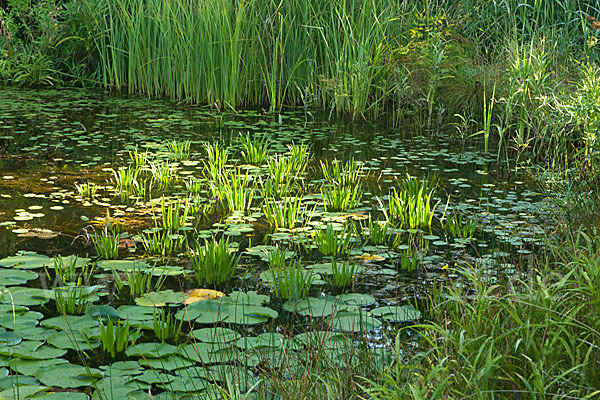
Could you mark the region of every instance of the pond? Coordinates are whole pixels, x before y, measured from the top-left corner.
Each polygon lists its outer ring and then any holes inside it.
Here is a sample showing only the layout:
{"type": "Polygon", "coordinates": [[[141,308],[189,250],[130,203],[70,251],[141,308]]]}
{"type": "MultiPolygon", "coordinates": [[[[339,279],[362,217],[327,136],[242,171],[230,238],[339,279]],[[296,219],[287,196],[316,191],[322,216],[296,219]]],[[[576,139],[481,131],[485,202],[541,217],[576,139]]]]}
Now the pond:
{"type": "Polygon", "coordinates": [[[332,354],[342,354],[360,345],[371,349],[384,363],[397,329],[420,320],[426,313],[424,298],[436,279],[456,279],[453,269],[468,265],[481,268],[490,284],[522,274],[534,251],[543,245],[545,212],[550,212],[544,197],[525,176],[498,173],[496,154],[436,133],[418,134],[414,129],[336,119],[326,113],[290,112],[274,115],[259,111],[221,112],[141,98],[122,98],[85,90],[5,90],[0,92],[0,397],[15,398],[46,394],[45,398],[101,399],[148,398],[149,389],[155,398],[222,398],[220,388],[252,391],[263,373],[283,372],[282,377],[293,379],[316,342],[332,354]]]}

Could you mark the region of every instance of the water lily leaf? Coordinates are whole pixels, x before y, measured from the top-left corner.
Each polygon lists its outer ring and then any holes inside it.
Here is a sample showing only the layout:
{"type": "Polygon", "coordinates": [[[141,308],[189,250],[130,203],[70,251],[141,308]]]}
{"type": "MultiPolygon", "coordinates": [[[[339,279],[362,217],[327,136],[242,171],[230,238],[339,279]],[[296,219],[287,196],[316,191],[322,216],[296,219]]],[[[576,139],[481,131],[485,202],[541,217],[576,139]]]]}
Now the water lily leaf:
{"type": "Polygon", "coordinates": [[[4,390],[11,389],[19,385],[39,386],[39,381],[33,377],[26,376],[22,375],[9,375],[11,376],[0,377],[0,390],[4,390]]]}
{"type": "Polygon", "coordinates": [[[186,297],[182,304],[191,304],[195,302],[210,299],[216,299],[225,296],[225,294],[219,291],[214,290],[210,289],[192,289],[186,293],[186,297]]]}
{"type": "Polygon", "coordinates": [[[69,362],[67,360],[59,358],[55,359],[35,360],[28,360],[17,358],[10,360],[9,365],[12,370],[24,375],[34,377],[40,368],[45,368],[54,365],[62,364],[66,364],[69,362]]]}
{"type": "Polygon", "coordinates": [[[15,269],[10,269],[0,268],[0,286],[21,285],[26,283],[27,281],[38,278],[38,274],[34,272],[30,271],[15,269]]]}
{"type": "Polygon", "coordinates": [[[344,311],[337,314],[327,321],[330,327],[345,332],[353,332],[370,331],[377,327],[381,326],[381,321],[369,315],[369,313],[363,312],[348,312],[344,311]]]}
{"type": "Polygon", "coordinates": [[[161,307],[165,306],[169,303],[181,303],[184,301],[185,297],[184,293],[180,292],[175,292],[171,290],[164,290],[166,291],[154,292],[150,292],[143,295],[135,300],[136,304],[146,307],[161,307]]]}
{"type": "Polygon", "coordinates": [[[202,342],[209,343],[226,343],[234,341],[240,338],[241,334],[233,330],[227,328],[219,327],[213,328],[206,328],[195,330],[190,332],[190,336],[202,342]]]}
{"type": "Polygon", "coordinates": [[[35,395],[45,391],[49,390],[49,388],[44,386],[34,385],[20,385],[9,389],[3,390],[0,394],[0,399],[7,400],[16,400],[28,398],[35,395]]]}
{"type": "Polygon", "coordinates": [[[77,331],[97,327],[99,326],[99,322],[96,320],[88,316],[64,315],[43,320],[41,324],[47,327],[65,331],[69,331],[73,330],[77,331]]]}
{"type": "Polygon", "coordinates": [[[267,307],[242,304],[230,304],[227,308],[227,317],[226,322],[237,324],[249,325],[260,324],[266,322],[271,318],[277,318],[278,314],[277,311],[267,307]]]}
{"type": "Polygon", "coordinates": [[[123,319],[129,321],[132,326],[136,326],[148,327],[148,329],[153,329],[153,325],[155,310],[154,308],[138,306],[123,305],[117,309],[117,314],[123,319]],[[145,322],[146,324],[140,323],[145,322]]]}
{"type": "Polygon", "coordinates": [[[243,292],[235,291],[227,296],[232,300],[233,303],[240,304],[255,305],[259,306],[268,303],[269,299],[269,296],[259,294],[255,291],[243,292]]]}
{"type": "Polygon", "coordinates": [[[140,375],[136,376],[135,380],[150,384],[166,384],[173,381],[176,378],[163,372],[152,370],[146,370],[140,375]]]}
{"type": "Polygon", "coordinates": [[[55,392],[51,393],[45,394],[39,397],[35,397],[35,399],[44,400],[88,400],[89,396],[85,393],[71,392],[55,392]]]}
{"type": "Polygon", "coordinates": [[[20,233],[16,236],[28,238],[37,238],[45,240],[51,239],[56,237],[60,234],[51,230],[35,228],[26,232],[20,233]]]}
{"type": "Polygon", "coordinates": [[[82,366],[71,364],[60,364],[38,370],[36,377],[40,382],[46,385],[64,388],[74,388],[91,386],[101,375],[101,371],[94,368],[87,368],[82,366]]]}
{"type": "Polygon", "coordinates": [[[357,307],[348,305],[332,296],[326,296],[322,297],[309,297],[295,301],[287,301],[282,307],[287,311],[292,312],[296,312],[303,316],[322,317],[326,317],[342,310],[353,309],[357,307]]]}
{"type": "Polygon", "coordinates": [[[19,335],[15,333],[10,331],[6,331],[5,329],[1,329],[0,332],[0,347],[7,346],[13,346],[19,344],[22,340],[22,339],[19,335]]]}
{"type": "Polygon", "coordinates": [[[154,369],[170,371],[180,368],[184,368],[195,364],[195,362],[181,357],[179,356],[173,355],[166,358],[149,358],[142,361],[142,364],[154,369]]]}
{"type": "Polygon", "coordinates": [[[32,252],[21,252],[17,255],[5,258],[0,260],[0,267],[14,268],[25,269],[35,269],[42,268],[45,266],[49,266],[53,265],[53,260],[49,257],[32,252]]]}
{"type": "Polygon", "coordinates": [[[156,385],[162,388],[174,393],[181,392],[196,392],[205,390],[209,386],[209,382],[204,379],[200,378],[196,378],[181,376],[177,376],[171,383],[160,385],[156,385]]]}
{"type": "Polygon", "coordinates": [[[376,308],[371,311],[371,315],[383,318],[385,320],[392,322],[406,322],[414,320],[421,318],[421,312],[416,309],[410,305],[406,305],[402,306],[388,306],[376,308]]]}
{"type": "Polygon", "coordinates": [[[117,320],[122,319],[117,312],[113,307],[105,305],[93,305],[88,307],[85,314],[92,318],[100,318],[112,320],[117,320]]]}
{"type": "Polygon", "coordinates": [[[131,347],[126,350],[126,355],[132,357],[159,358],[169,356],[177,353],[177,347],[166,343],[143,343],[141,344],[137,344],[131,347]]]}
{"type": "Polygon", "coordinates": [[[282,334],[274,332],[267,332],[259,335],[255,337],[243,337],[239,338],[236,342],[236,346],[242,349],[270,348],[274,349],[279,348],[289,348],[287,343],[288,341],[282,334]]]}
{"type": "Polygon", "coordinates": [[[66,354],[66,350],[56,348],[52,346],[46,345],[41,341],[26,341],[14,346],[0,348],[0,354],[27,359],[37,360],[58,358],[66,354]]]}
{"type": "Polygon", "coordinates": [[[150,272],[152,276],[176,276],[181,275],[185,272],[184,271],[182,267],[174,266],[162,266],[158,267],[152,267],[150,268],[150,272]]]}
{"type": "Polygon", "coordinates": [[[48,343],[60,349],[69,349],[78,351],[89,350],[98,347],[100,343],[96,340],[92,340],[81,333],[77,331],[60,331],[54,333],[47,338],[48,343]]]}
{"type": "Polygon", "coordinates": [[[147,271],[149,268],[148,264],[142,261],[136,260],[102,260],[98,262],[98,266],[103,269],[109,271],[116,270],[114,271],[126,272],[136,270],[147,271]]]}
{"type": "Polygon", "coordinates": [[[351,305],[363,306],[367,306],[371,305],[375,303],[375,298],[367,294],[357,293],[350,293],[348,294],[344,294],[336,296],[336,298],[345,303],[351,305]]]}
{"type": "MultiPolygon", "coordinates": [[[[221,305],[225,303],[223,300],[208,300],[204,301],[196,302],[186,306],[175,314],[176,318],[180,320],[196,322],[202,324],[213,324],[224,320],[228,316],[227,311],[227,307],[221,305]]],[[[222,299],[227,299],[227,297],[223,297],[222,299]]]]}
{"type": "Polygon", "coordinates": [[[17,287],[10,287],[0,291],[0,303],[12,304],[30,306],[37,306],[42,305],[55,298],[53,290],[47,290],[35,288],[17,287]]]}

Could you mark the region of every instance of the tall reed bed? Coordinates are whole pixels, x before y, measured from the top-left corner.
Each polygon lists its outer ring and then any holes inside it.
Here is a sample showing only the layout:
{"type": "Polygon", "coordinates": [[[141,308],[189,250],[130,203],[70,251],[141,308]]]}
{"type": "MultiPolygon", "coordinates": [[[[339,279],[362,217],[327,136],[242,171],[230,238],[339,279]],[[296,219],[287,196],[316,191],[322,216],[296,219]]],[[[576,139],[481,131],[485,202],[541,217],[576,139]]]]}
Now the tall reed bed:
{"type": "Polygon", "coordinates": [[[354,114],[362,114],[379,108],[385,97],[387,68],[384,60],[397,33],[396,19],[403,9],[394,2],[331,0],[318,2],[262,0],[256,1],[232,1],[224,0],[189,2],[182,0],[119,0],[114,2],[103,2],[104,7],[91,8],[101,23],[99,36],[96,41],[103,84],[121,90],[146,93],[152,96],[163,96],[228,107],[266,105],[272,110],[279,110],[283,104],[320,106],[354,114]]]}

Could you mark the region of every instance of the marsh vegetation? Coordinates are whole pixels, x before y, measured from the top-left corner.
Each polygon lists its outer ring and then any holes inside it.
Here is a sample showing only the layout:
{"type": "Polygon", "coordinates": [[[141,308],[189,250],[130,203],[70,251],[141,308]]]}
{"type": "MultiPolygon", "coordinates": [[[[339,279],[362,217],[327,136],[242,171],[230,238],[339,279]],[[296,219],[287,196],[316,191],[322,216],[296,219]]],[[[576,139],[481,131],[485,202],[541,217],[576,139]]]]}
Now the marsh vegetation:
{"type": "Polygon", "coordinates": [[[598,242],[600,91],[600,11],[595,1],[472,0],[364,1],[325,0],[321,2],[132,0],[34,1],[0,1],[0,235],[0,398],[89,399],[301,399],[593,398],[600,393],[600,246],[598,242]]]}

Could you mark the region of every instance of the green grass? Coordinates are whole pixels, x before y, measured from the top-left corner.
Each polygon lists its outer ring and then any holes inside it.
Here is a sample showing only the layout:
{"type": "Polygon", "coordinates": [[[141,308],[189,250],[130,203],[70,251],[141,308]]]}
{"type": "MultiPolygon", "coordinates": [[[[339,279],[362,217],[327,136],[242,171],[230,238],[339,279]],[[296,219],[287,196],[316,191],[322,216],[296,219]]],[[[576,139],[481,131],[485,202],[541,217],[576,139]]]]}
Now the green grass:
{"type": "Polygon", "coordinates": [[[197,249],[195,254],[191,258],[193,270],[194,270],[198,284],[202,287],[206,284],[213,286],[219,285],[227,281],[234,273],[238,265],[239,257],[230,253],[229,246],[229,239],[222,239],[219,241],[213,240],[204,242],[204,246],[197,249]]]}

